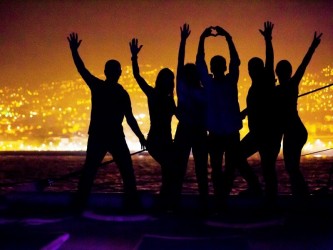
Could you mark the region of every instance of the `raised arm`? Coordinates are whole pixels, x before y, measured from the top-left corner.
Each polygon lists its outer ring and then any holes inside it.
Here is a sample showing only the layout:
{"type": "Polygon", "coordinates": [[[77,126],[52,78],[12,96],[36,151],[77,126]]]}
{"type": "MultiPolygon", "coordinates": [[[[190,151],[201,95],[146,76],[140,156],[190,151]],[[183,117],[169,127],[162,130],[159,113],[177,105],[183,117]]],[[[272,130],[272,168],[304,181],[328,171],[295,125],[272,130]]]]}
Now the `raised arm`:
{"type": "Polygon", "coordinates": [[[180,76],[182,76],[183,72],[185,57],[185,51],[186,41],[189,36],[191,32],[189,28],[189,25],[185,23],[182,28],[181,26],[180,28],[181,34],[181,38],[179,50],[178,57],[177,75],[177,79],[180,76]]]}
{"type": "Polygon", "coordinates": [[[76,33],[71,33],[67,39],[68,40],[72,55],[73,59],[73,60],[78,71],[82,77],[88,85],[93,81],[90,81],[96,79],[96,77],[91,74],[86,68],[78,52],[78,49],[82,41],[78,39],[78,34],[76,33]]]}
{"type": "Polygon", "coordinates": [[[205,59],[205,54],[204,47],[205,39],[210,36],[213,36],[212,32],[213,28],[211,25],[210,27],[206,28],[201,35],[199,41],[198,49],[196,57],[196,64],[201,77],[202,83],[205,84],[205,82],[204,78],[209,76],[207,65],[205,59]]]}
{"type": "Polygon", "coordinates": [[[272,31],[274,26],[275,25],[271,22],[268,21],[264,23],[264,30],[259,29],[260,32],[263,36],[265,40],[266,48],[266,55],[265,68],[268,75],[270,79],[274,84],[275,85],[274,63],[274,54],[272,42],[272,31]]]}
{"type": "Polygon", "coordinates": [[[142,90],[146,95],[149,95],[149,93],[152,89],[152,87],[148,85],[148,84],[145,80],[140,74],[138,62],[138,54],[143,46],[143,45],[138,46],[138,39],[134,38],[133,38],[131,42],[129,44],[132,57],[131,56],[132,64],[132,68],[134,77],[142,90]]]}
{"type": "Polygon", "coordinates": [[[140,142],[141,146],[141,149],[144,149],[146,145],[146,141],[144,136],[141,131],[138,125],[137,121],[134,116],[132,110],[130,98],[128,94],[126,94],[126,102],[127,104],[125,110],[125,116],[127,124],[129,125],[131,129],[138,138],[140,142]]]}
{"type": "Polygon", "coordinates": [[[321,32],[318,36],[316,31],[314,34],[313,40],[310,47],[307,52],[301,63],[295,73],[293,77],[294,81],[298,83],[300,82],[311,59],[315,51],[319,44],[320,44],[321,40],[322,33],[321,32]]]}
{"type": "Polygon", "coordinates": [[[176,90],[177,94],[179,100],[183,94],[182,94],[184,91],[184,67],[185,55],[185,51],[186,41],[189,36],[191,32],[189,28],[189,25],[185,23],[183,26],[184,27],[180,27],[181,39],[179,48],[178,59],[177,71],[176,82],[177,82],[176,86],[176,90]]]}
{"type": "Polygon", "coordinates": [[[216,35],[225,36],[229,49],[230,57],[229,74],[239,75],[239,70],[240,60],[236,49],[231,36],[229,33],[222,28],[218,26],[216,26],[215,29],[217,33],[218,34],[216,35]]]}

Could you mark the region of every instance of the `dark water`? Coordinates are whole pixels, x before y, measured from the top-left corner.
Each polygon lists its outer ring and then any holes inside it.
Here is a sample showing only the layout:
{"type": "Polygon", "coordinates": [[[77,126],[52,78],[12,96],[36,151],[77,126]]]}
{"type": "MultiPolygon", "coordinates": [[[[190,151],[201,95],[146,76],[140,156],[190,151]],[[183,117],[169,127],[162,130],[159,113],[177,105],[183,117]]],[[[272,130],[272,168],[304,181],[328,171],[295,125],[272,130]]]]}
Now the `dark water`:
{"type": "MultiPolygon", "coordinates": [[[[84,162],[85,156],[85,152],[16,152],[8,153],[9,152],[0,154],[0,189],[2,193],[13,191],[34,191],[36,184],[45,184],[48,179],[54,180],[51,186],[43,186],[43,191],[53,192],[66,191],[75,191],[77,186],[78,179],[78,175],[66,176],[70,173],[79,172],[84,162]]],[[[146,190],[157,194],[160,184],[160,166],[146,153],[140,153],[132,156],[135,172],[137,179],[137,185],[139,190],[146,190]]],[[[329,184],[329,174],[333,166],[333,157],[320,158],[312,157],[302,157],[301,168],[312,192],[329,184]]],[[[122,185],[118,169],[114,162],[106,165],[101,166],[96,177],[93,192],[113,192],[122,190],[122,185]]],[[[184,182],[183,189],[183,193],[197,193],[197,188],[196,179],[194,173],[193,159],[190,157],[186,178],[184,182]]],[[[280,158],[277,163],[277,170],[279,181],[279,190],[280,194],[290,194],[290,188],[289,179],[284,167],[283,162],[280,158]]],[[[246,183],[239,175],[234,182],[234,188],[231,194],[236,194],[240,191],[246,189],[246,183]]],[[[256,156],[248,160],[263,184],[260,163],[256,156]]],[[[111,156],[107,155],[104,160],[107,161],[113,160],[111,156]]],[[[210,186],[210,192],[212,192],[212,186],[210,186]]]]}

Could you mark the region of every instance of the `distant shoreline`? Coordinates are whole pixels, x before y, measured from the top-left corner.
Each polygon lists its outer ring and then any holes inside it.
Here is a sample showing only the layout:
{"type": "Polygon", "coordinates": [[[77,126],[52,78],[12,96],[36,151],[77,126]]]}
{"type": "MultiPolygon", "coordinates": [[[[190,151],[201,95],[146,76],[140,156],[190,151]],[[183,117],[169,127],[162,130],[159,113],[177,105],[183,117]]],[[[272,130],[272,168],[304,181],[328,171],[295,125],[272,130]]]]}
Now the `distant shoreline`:
{"type": "Polygon", "coordinates": [[[0,151],[0,155],[41,155],[39,154],[48,155],[85,155],[86,151],[0,151]]]}
{"type": "MultiPolygon", "coordinates": [[[[84,156],[85,156],[86,152],[87,151],[0,151],[0,155],[6,155],[4,156],[13,155],[30,155],[28,156],[35,155],[47,155],[54,156],[58,155],[60,156],[65,155],[84,156]]],[[[139,154],[148,154],[148,152],[143,152],[139,154]]],[[[137,152],[135,151],[131,151],[131,154],[137,152]]]]}
{"type": "MultiPolygon", "coordinates": [[[[5,193],[14,191],[36,189],[36,184],[46,180],[53,179],[52,185],[48,185],[44,190],[49,192],[70,191],[77,190],[78,176],[66,178],[71,173],[80,172],[85,160],[86,151],[2,151],[0,157],[0,171],[1,175],[0,188],[0,193],[5,193]]],[[[330,192],[333,192],[333,157],[306,156],[301,158],[301,169],[312,193],[322,188],[329,188],[330,192]]],[[[148,190],[158,193],[160,187],[161,169],[158,163],[145,151],[132,156],[133,165],[137,179],[137,184],[138,190],[148,190]]],[[[94,192],[117,192],[122,190],[121,178],[118,168],[111,164],[106,164],[98,170],[94,187],[94,192]]],[[[279,157],[276,163],[276,170],[279,182],[279,194],[290,194],[290,185],[289,178],[284,165],[283,158],[279,157]]],[[[183,189],[183,193],[197,193],[197,184],[195,174],[194,158],[191,156],[188,162],[188,166],[186,176],[184,180],[183,189]]],[[[256,154],[247,160],[258,177],[261,183],[263,183],[262,171],[258,154],[256,154]]],[[[241,191],[246,189],[247,185],[245,181],[237,173],[232,194],[237,194],[241,191]]],[[[107,154],[103,162],[111,162],[112,156],[107,154]]],[[[213,192],[211,185],[209,193],[213,192]]],[[[209,165],[209,174],[211,169],[209,165]]]]}
{"type": "MultiPolygon", "coordinates": [[[[30,156],[36,155],[53,156],[83,156],[87,155],[85,150],[71,151],[65,151],[67,150],[61,151],[62,150],[55,151],[47,150],[43,151],[35,150],[20,151],[16,151],[12,150],[14,151],[0,151],[0,156],[20,156],[18,155],[25,156],[23,155],[30,156]]],[[[324,158],[322,159],[332,158],[333,160],[333,155],[328,154],[330,155],[323,154],[322,156],[318,157],[314,155],[312,156],[308,154],[302,156],[302,158],[306,157],[307,158],[319,158],[317,159],[324,158]]],[[[253,159],[259,160],[257,153],[252,156],[248,158],[248,160],[253,159]]],[[[140,152],[139,155],[148,155],[150,154],[146,151],[142,152],[140,152]]],[[[279,154],[278,161],[283,159],[283,155],[279,154]]],[[[131,154],[137,154],[138,151],[131,151],[131,154]]]]}

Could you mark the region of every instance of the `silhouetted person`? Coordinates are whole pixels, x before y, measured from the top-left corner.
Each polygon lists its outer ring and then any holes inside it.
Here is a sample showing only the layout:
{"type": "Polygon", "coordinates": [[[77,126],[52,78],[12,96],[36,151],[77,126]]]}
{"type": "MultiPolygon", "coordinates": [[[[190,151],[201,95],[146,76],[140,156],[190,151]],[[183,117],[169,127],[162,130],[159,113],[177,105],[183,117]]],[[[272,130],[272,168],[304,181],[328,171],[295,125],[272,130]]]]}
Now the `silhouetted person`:
{"type": "MultiPolygon", "coordinates": [[[[207,206],[208,190],[208,153],[207,140],[206,117],[206,102],[204,90],[200,80],[200,76],[195,64],[191,63],[184,64],[186,41],[191,32],[188,24],[184,24],[181,28],[181,38],[178,57],[177,76],[177,93],[178,101],[177,110],[179,123],[178,123],[175,135],[175,142],[177,166],[179,168],[180,180],[181,185],[186,174],[191,148],[195,165],[195,171],[198,184],[201,210],[202,209],[206,210],[207,206]]],[[[181,192],[181,188],[177,191],[181,192]]]]}
{"type": "Polygon", "coordinates": [[[270,22],[264,22],[264,30],[260,30],[260,33],[264,36],[266,47],[266,59],[265,63],[258,57],[251,58],[248,63],[248,71],[252,81],[246,100],[247,104],[247,109],[249,132],[242,140],[242,149],[247,158],[258,150],[260,157],[265,185],[265,196],[269,202],[274,202],[278,193],[278,185],[276,171],[276,160],[280,151],[281,139],[281,133],[279,130],[280,126],[278,122],[276,105],[275,88],[274,59],[274,55],[272,43],[272,32],[274,25],[270,22]]]}
{"type": "Polygon", "coordinates": [[[78,40],[78,33],[71,33],[68,39],[74,62],[78,71],[90,89],[91,93],[91,118],[89,128],[89,135],[86,154],[86,158],[78,186],[78,190],[75,196],[73,207],[77,213],[82,211],[88,200],[97,170],[106,153],[109,152],[119,168],[123,183],[125,208],[130,209],[135,209],[139,205],[138,201],[136,183],[130,152],[126,143],[122,125],[124,117],[129,125],[140,141],[142,148],[145,144],[145,139],[133,115],[132,111],[130,98],[127,92],[118,82],[120,76],[122,72],[120,63],[115,60],[110,60],[106,62],[104,72],[107,80],[102,80],[92,75],[86,68],[78,52],[78,49],[82,40],[78,40]]]}
{"type": "Polygon", "coordinates": [[[277,86],[279,105],[283,131],[283,155],[286,169],[290,177],[292,194],[298,197],[303,197],[308,195],[308,186],[300,170],[300,165],[301,151],[307,140],[307,131],[299,116],[297,109],[297,102],[299,90],[299,85],[302,78],[315,50],[320,43],[322,34],[318,35],[315,31],[312,43],[301,63],[293,76],[292,75],[292,66],[287,60],[283,60],[278,63],[276,67],[276,72],[280,85],[277,86]]]}
{"type": "Polygon", "coordinates": [[[147,149],[151,156],[160,164],[161,168],[162,182],[160,190],[161,205],[161,209],[167,209],[171,206],[174,180],[174,170],[173,157],[174,153],[172,136],[171,125],[172,118],[176,113],[176,107],[173,95],[174,89],[174,73],[168,68],[161,69],[156,78],[155,87],[150,86],[140,74],[138,63],[138,55],[143,45],[138,46],[138,40],[133,38],[130,43],[130,47],[132,58],[133,75],[140,87],[147,97],[150,119],[150,127],[147,139],[147,149]]]}
{"type": "MultiPolygon", "coordinates": [[[[242,153],[240,145],[240,135],[239,131],[242,127],[242,122],[238,100],[238,84],[240,60],[230,34],[218,26],[206,28],[200,37],[196,64],[200,74],[201,80],[206,92],[207,102],[207,128],[209,133],[208,137],[210,161],[212,171],[211,176],[212,178],[217,208],[221,209],[225,208],[227,195],[231,192],[232,187],[235,176],[235,171],[238,166],[240,171],[247,167],[246,171],[252,171],[247,163],[245,158],[242,153]],[[204,42],[207,36],[224,36],[228,44],[230,56],[229,72],[226,74],[227,67],[225,58],[219,55],[214,56],[210,62],[210,69],[213,75],[210,75],[205,61],[204,42]],[[225,166],[224,173],[222,170],[223,157],[225,157],[225,166]],[[216,35],[215,35],[211,32],[216,29],[216,35]]],[[[253,172],[251,178],[247,181],[256,188],[260,189],[259,183],[253,172]]]]}

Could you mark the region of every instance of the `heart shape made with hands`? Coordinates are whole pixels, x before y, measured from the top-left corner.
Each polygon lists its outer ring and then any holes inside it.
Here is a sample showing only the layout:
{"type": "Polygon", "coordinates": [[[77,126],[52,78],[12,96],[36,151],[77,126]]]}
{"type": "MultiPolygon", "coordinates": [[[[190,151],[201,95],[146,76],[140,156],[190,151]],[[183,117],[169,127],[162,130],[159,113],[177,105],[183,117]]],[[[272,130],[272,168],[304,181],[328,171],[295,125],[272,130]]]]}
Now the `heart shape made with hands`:
{"type": "Polygon", "coordinates": [[[211,27],[211,35],[215,37],[219,35],[218,34],[216,28],[217,27],[211,27]]]}
{"type": "Polygon", "coordinates": [[[212,36],[217,36],[218,34],[215,27],[211,27],[210,32],[212,36]]]}
{"type": "Polygon", "coordinates": [[[215,37],[218,36],[227,36],[229,35],[227,31],[225,31],[222,27],[218,26],[211,26],[209,27],[210,31],[210,35],[215,37]]]}

